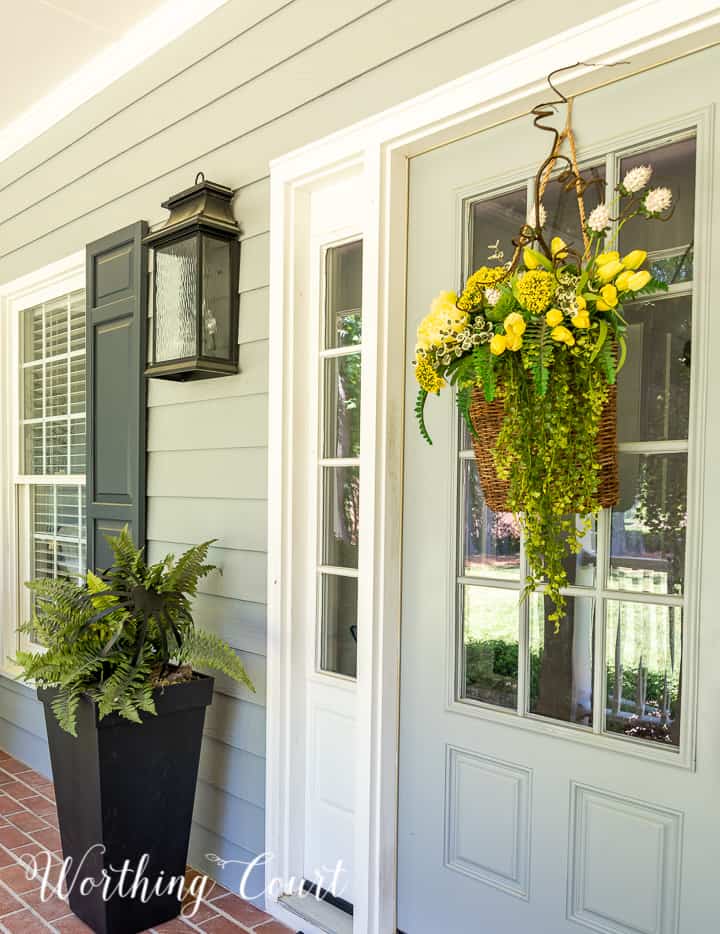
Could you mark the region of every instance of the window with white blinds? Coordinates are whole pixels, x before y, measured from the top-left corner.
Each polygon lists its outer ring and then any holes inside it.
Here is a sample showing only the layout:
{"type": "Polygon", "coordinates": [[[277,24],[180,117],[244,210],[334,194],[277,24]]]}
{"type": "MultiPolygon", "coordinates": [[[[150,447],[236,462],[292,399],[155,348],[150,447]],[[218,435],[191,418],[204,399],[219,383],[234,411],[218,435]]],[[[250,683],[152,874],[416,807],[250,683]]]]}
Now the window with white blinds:
{"type": "Polygon", "coordinates": [[[20,473],[17,479],[19,513],[21,521],[21,539],[28,577],[79,577],[85,572],[85,368],[85,292],[77,290],[21,311],[20,330],[20,473]]]}

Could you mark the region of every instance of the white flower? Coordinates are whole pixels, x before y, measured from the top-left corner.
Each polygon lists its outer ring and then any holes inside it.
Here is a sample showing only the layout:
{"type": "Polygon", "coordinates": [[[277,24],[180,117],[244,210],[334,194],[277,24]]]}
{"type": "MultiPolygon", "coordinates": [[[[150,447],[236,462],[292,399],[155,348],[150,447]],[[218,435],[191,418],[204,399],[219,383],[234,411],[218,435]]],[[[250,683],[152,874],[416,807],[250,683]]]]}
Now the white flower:
{"type": "MultiPolygon", "coordinates": [[[[535,228],[536,218],[535,206],[532,206],[527,215],[527,224],[531,227],[535,228]]],[[[544,227],[547,219],[546,211],[542,203],[539,206],[539,221],[540,227],[544,227]]]]}
{"type": "Polygon", "coordinates": [[[497,303],[499,299],[501,294],[499,289],[493,288],[485,288],[485,297],[489,305],[494,307],[497,303]]]}
{"type": "Polygon", "coordinates": [[[594,208],[587,220],[587,227],[594,232],[601,233],[610,225],[610,217],[607,205],[601,203],[594,208]]]}
{"type": "Polygon", "coordinates": [[[634,167],[627,172],[622,183],[622,187],[628,192],[633,193],[639,191],[647,185],[653,172],[652,166],[648,164],[634,167]]]}
{"type": "Polygon", "coordinates": [[[659,214],[669,209],[672,204],[672,194],[671,190],[665,187],[660,187],[649,190],[644,200],[644,206],[648,213],[653,214],[659,214]]]}

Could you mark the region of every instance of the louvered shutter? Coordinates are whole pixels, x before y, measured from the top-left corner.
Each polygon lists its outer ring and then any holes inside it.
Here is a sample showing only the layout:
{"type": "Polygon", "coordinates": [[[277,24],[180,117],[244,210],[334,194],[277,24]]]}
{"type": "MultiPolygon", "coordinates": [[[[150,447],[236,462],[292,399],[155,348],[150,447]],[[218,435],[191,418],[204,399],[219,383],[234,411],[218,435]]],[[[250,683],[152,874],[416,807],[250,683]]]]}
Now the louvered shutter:
{"type": "Polygon", "coordinates": [[[147,248],[141,243],[147,231],[146,222],[139,222],[88,245],[86,251],[87,352],[87,533],[88,567],[105,568],[112,562],[112,554],[104,536],[117,534],[126,524],[139,547],[145,544],[146,385],[144,374],[146,356],[147,248]]]}

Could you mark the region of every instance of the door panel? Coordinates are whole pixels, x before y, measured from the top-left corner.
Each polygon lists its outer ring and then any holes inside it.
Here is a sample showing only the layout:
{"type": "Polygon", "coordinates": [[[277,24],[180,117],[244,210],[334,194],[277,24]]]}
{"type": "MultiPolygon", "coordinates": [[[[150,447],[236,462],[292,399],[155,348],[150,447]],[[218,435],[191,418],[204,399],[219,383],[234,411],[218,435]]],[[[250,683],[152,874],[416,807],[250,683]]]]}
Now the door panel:
{"type": "MultiPolygon", "coordinates": [[[[713,716],[720,700],[714,663],[720,644],[711,605],[714,544],[708,532],[720,525],[720,500],[703,478],[709,463],[701,451],[720,453],[720,379],[707,364],[720,348],[720,337],[706,326],[709,299],[720,292],[720,278],[710,264],[708,230],[720,228],[711,154],[718,142],[711,115],[720,93],[705,80],[720,67],[720,51],[711,49],[580,97],[573,113],[581,163],[600,183],[586,194],[589,211],[631,166],[653,162],[657,185],[670,185],[678,200],[669,224],[626,225],[619,249],[647,248],[654,272],[670,283],[669,295],[628,306],[630,353],[619,384],[620,504],[600,515],[571,564],[567,618],[556,636],[540,593],[519,604],[525,562],[516,519],[485,508],[469,443],[448,393],[427,402],[431,448],[421,439],[412,418],[406,423],[400,763],[398,925],[407,934],[478,932],[562,934],[586,927],[613,933],[688,934],[708,930],[720,911],[720,897],[706,853],[720,831],[720,744],[713,716]],[[704,528],[702,571],[698,540],[704,528]]],[[[413,159],[410,174],[407,358],[412,359],[416,325],[439,290],[457,287],[479,265],[510,260],[513,239],[533,203],[529,180],[547,152],[547,137],[525,116],[413,159]]],[[[553,234],[580,241],[572,197],[560,200],[552,183],[544,200],[553,234]]],[[[412,412],[417,385],[409,366],[406,411],[412,412]]]]}

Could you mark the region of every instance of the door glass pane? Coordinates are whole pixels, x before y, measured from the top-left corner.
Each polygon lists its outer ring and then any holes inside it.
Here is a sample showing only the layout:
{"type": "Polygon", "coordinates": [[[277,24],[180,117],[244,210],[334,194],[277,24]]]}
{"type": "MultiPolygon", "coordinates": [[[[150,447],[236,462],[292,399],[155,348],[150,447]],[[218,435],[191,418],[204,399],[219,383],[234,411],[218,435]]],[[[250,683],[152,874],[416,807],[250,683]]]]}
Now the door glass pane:
{"type": "Polygon", "coordinates": [[[461,572],[466,577],[486,577],[518,581],[520,574],[520,524],[512,513],[495,513],[485,505],[475,460],[463,458],[461,462],[461,529],[463,562],[461,572]]]}
{"type": "Polygon", "coordinates": [[[357,618],[358,584],[357,578],[328,574],[321,574],[321,617],[323,622],[321,641],[321,666],[322,670],[356,678],[357,658],[357,618]]]}
{"type": "Polygon", "coordinates": [[[654,170],[649,187],[667,187],[672,190],[674,210],[668,222],[648,222],[642,217],[633,218],[624,225],[620,234],[620,248],[623,252],[633,249],[646,249],[650,254],[650,265],[654,273],[668,283],[678,283],[692,279],[692,259],[694,235],[696,139],[687,139],[622,158],[620,166],[620,179],[630,169],[640,165],[652,164],[654,170]]]}
{"type": "MultiPolygon", "coordinates": [[[[569,192],[565,190],[565,183],[560,183],[556,177],[550,180],[541,202],[545,209],[547,220],[542,233],[548,246],[554,236],[561,237],[569,247],[579,255],[583,254],[584,248],[578,203],[574,189],[569,192]]],[[[605,200],[605,164],[582,169],[582,176],[590,183],[584,195],[586,217],[598,203],[605,200]]]]}
{"type": "Polygon", "coordinates": [[[683,593],[687,515],[687,455],[683,453],[646,455],[621,453],[619,457],[620,479],[620,502],[612,511],[610,570],[608,585],[612,589],[660,594],[678,594],[683,593]]]}
{"type": "Polygon", "coordinates": [[[498,706],[517,709],[519,626],[519,592],[490,587],[467,585],[460,587],[463,625],[463,674],[462,697],[498,706]]]}
{"type": "Polygon", "coordinates": [[[688,439],[691,362],[691,326],[692,300],[690,295],[675,297],[654,298],[626,306],[624,314],[628,323],[627,339],[628,351],[625,364],[618,377],[618,439],[623,442],[688,439]]]}
{"type": "Polygon", "coordinates": [[[592,726],[594,657],[594,630],[595,600],[588,597],[567,598],[566,613],[556,633],[554,621],[547,619],[554,606],[539,592],[530,597],[530,712],[562,721],[592,726]]]}
{"type": "Polygon", "coordinates": [[[359,467],[326,467],[322,470],[323,506],[323,542],[322,563],[328,566],[354,568],[358,568],[359,496],[359,467]]]}
{"type": "Polygon", "coordinates": [[[362,240],[329,249],[326,256],[326,301],[325,340],[324,345],[326,349],[356,345],[361,342],[362,268],[362,240]]]}
{"type": "Polygon", "coordinates": [[[514,250],[512,240],[516,238],[522,226],[526,222],[527,206],[527,190],[525,184],[510,192],[474,202],[470,207],[471,239],[471,268],[468,273],[484,265],[496,265],[509,262],[512,258],[514,250]]]}
{"type": "Polygon", "coordinates": [[[682,612],[680,608],[615,601],[609,601],[607,608],[607,686],[606,731],[676,746],[680,740],[681,702],[682,612]]]}
{"type": "Polygon", "coordinates": [[[360,452],[360,404],[361,358],[359,352],[324,359],[325,426],[324,437],[324,458],[339,458],[358,457],[360,452]]]}

